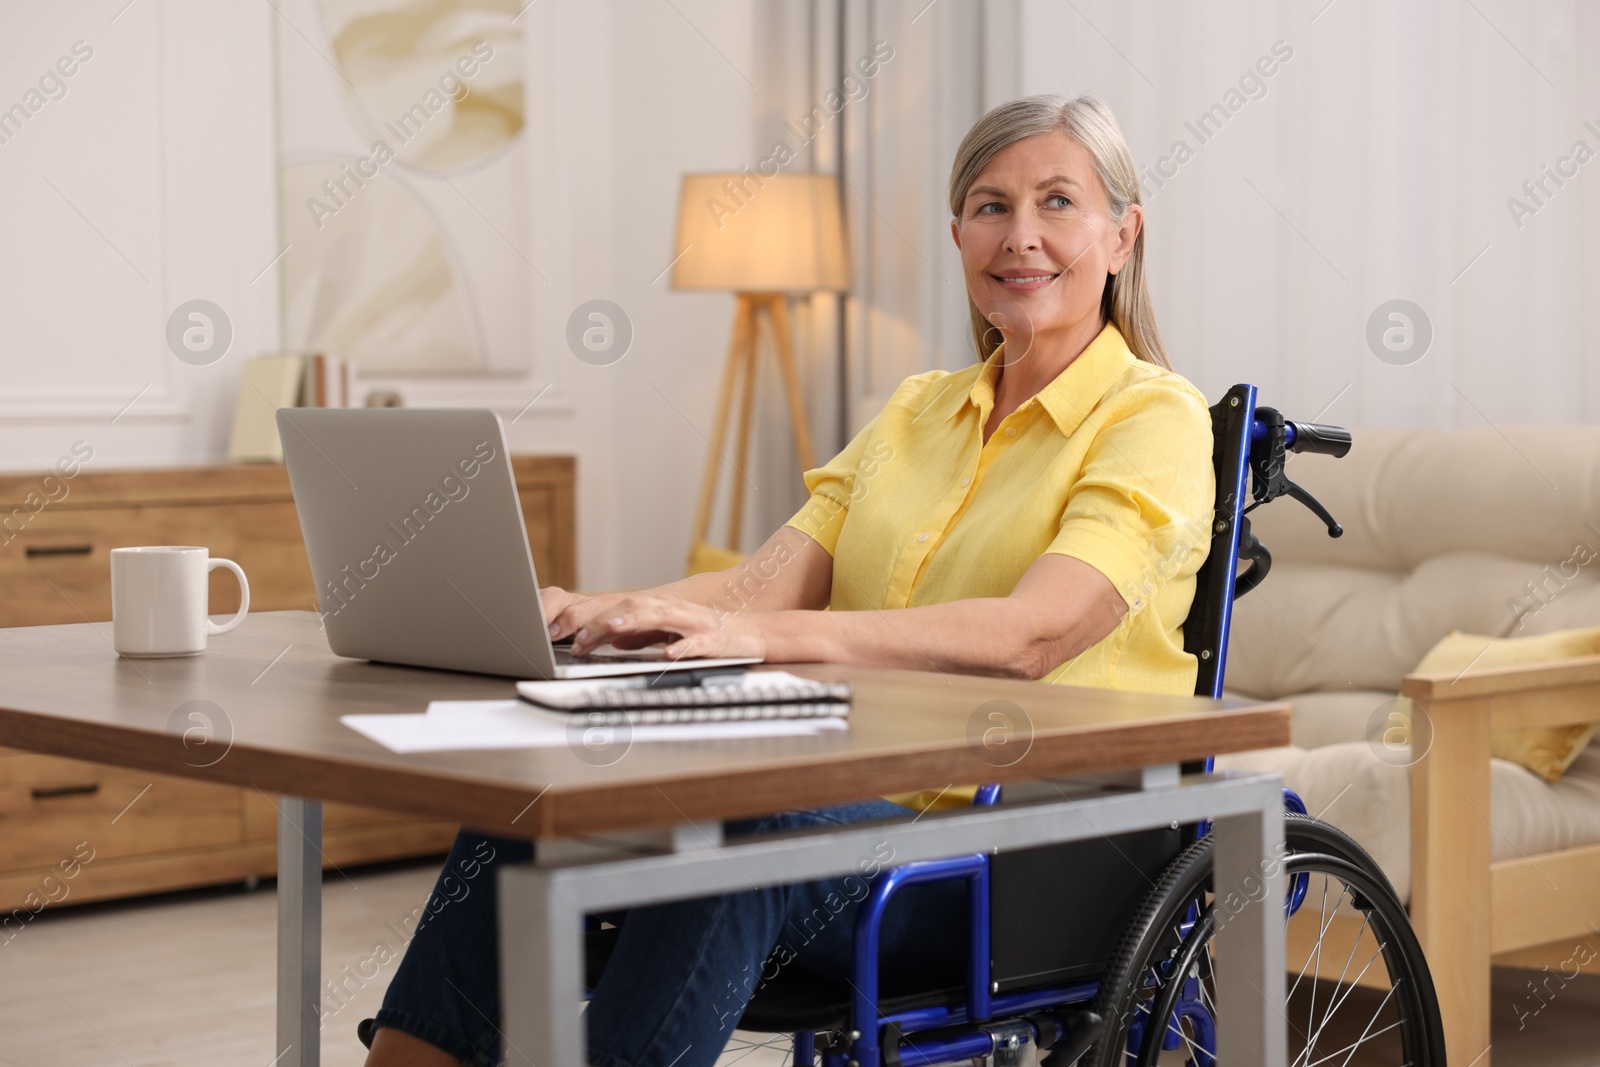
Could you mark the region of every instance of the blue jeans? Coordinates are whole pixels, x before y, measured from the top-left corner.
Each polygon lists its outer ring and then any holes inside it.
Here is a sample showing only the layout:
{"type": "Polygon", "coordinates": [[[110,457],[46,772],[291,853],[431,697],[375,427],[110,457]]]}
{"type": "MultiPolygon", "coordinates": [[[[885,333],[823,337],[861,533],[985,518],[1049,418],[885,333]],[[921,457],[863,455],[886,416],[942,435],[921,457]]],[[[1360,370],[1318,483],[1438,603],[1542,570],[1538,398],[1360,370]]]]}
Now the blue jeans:
{"type": "MultiPolygon", "coordinates": [[[[620,926],[617,944],[586,1010],[589,1062],[600,1067],[709,1067],[715,1062],[753,992],[784,967],[797,966],[837,981],[850,976],[855,912],[881,871],[893,863],[893,848],[885,841],[858,862],[858,873],[835,879],[638,908],[604,918],[620,926]]],[[[458,837],[376,1019],[376,1025],[401,1030],[439,1048],[472,1067],[497,1063],[500,1055],[496,867],[533,858],[529,843],[462,834],[458,837]]],[[[880,955],[884,989],[929,982],[960,984],[965,973],[967,888],[962,881],[911,885],[897,894],[884,915],[880,955]]],[[[910,816],[910,810],[882,799],[814,811],[798,811],[726,824],[728,838],[910,816]]]]}

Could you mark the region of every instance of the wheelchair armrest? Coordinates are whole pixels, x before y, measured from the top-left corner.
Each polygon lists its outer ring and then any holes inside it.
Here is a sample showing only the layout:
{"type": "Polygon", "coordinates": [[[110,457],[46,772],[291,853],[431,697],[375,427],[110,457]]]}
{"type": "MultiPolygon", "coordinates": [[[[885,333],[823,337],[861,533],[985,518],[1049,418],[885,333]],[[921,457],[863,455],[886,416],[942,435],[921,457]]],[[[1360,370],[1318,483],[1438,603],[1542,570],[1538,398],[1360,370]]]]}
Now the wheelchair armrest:
{"type": "Polygon", "coordinates": [[[989,1019],[991,1002],[989,943],[989,857],[983,853],[973,853],[945,859],[912,862],[889,868],[871,888],[857,914],[853,939],[852,1027],[861,1033],[857,1050],[869,1045],[875,1059],[878,1040],[879,963],[881,922],[888,903],[903,886],[961,878],[969,881],[968,980],[968,1018],[977,1022],[989,1019]]]}

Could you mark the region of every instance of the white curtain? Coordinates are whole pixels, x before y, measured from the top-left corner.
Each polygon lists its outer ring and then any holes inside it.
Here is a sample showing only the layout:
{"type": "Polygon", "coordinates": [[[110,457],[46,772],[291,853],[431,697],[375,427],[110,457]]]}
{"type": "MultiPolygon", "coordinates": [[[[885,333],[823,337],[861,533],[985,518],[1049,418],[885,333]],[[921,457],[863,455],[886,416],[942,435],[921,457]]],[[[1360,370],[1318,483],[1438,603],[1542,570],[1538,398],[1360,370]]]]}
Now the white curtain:
{"type": "MultiPolygon", "coordinates": [[[[841,299],[826,295],[795,302],[795,326],[818,461],[825,460],[876,413],[902,378],[930,368],[960,368],[973,359],[960,264],[948,231],[947,181],[956,146],[973,121],[992,105],[1017,94],[1017,6],[1014,0],[779,0],[758,8],[756,35],[763,61],[758,83],[755,143],[765,151],[780,140],[799,150],[790,168],[839,174],[852,259],[852,290],[841,299]],[[821,107],[830,117],[810,138],[800,119],[821,107]]],[[[746,542],[784,521],[803,499],[793,450],[781,428],[787,417],[772,374],[764,379],[757,485],[789,485],[789,493],[760,493],[746,542]]]]}

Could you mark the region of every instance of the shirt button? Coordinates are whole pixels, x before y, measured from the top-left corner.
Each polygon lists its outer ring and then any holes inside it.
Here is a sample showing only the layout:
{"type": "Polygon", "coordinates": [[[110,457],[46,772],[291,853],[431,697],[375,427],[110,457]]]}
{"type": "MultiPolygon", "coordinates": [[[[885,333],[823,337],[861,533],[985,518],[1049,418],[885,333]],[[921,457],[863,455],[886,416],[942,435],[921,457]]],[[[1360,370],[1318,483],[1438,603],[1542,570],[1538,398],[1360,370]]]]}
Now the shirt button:
{"type": "Polygon", "coordinates": [[[929,534],[925,532],[918,534],[917,538],[918,542],[926,542],[929,536],[929,534]]]}
{"type": "Polygon", "coordinates": [[[969,485],[971,480],[970,476],[968,477],[963,477],[960,483],[961,487],[965,487],[969,485]]]}
{"type": "Polygon", "coordinates": [[[1006,437],[1013,437],[1016,435],[1017,431],[1015,427],[1007,427],[1004,432],[1006,437]]]}

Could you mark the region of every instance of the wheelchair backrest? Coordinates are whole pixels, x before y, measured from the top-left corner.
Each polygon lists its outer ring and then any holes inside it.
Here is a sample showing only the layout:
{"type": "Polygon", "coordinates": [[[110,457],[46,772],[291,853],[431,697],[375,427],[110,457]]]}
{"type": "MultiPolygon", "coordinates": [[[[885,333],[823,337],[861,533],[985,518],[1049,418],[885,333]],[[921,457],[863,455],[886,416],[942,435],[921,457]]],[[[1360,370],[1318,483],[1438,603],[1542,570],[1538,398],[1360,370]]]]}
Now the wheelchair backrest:
{"type": "Polygon", "coordinates": [[[1211,524],[1211,543],[1208,557],[1198,573],[1195,595],[1183,627],[1185,649],[1199,659],[1195,695],[1217,698],[1223,694],[1227,648],[1239,559],[1240,533],[1247,496],[1252,429],[1254,423],[1257,391],[1253,385],[1241,384],[1233,386],[1211,409],[1216,496],[1211,524]]]}
{"type": "Polygon", "coordinates": [[[1183,627],[1185,648],[1199,660],[1195,694],[1218,699],[1223,691],[1233,601],[1258,586],[1271,567],[1271,554],[1251,532],[1247,514],[1255,508],[1287,494],[1310,510],[1325,524],[1329,537],[1341,537],[1342,527],[1320,502],[1286,476],[1288,453],[1311,452],[1342,458],[1352,446],[1352,436],[1344,427],[1286,420],[1276,409],[1257,405],[1255,387],[1242,383],[1231,388],[1211,410],[1213,432],[1213,465],[1216,481],[1216,494],[1211,526],[1211,549],[1198,575],[1195,596],[1183,627]],[[1246,504],[1247,480],[1252,501],[1246,504]],[[1247,570],[1239,571],[1240,562],[1248,562],[1247,570]]]}

